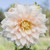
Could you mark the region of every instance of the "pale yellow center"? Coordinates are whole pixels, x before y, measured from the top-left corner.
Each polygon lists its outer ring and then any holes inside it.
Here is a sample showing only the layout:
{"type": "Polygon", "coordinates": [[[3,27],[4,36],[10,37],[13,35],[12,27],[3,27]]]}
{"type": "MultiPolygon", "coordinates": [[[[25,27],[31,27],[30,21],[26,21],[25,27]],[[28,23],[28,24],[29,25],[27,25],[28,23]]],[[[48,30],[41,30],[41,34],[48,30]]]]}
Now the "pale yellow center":
{"type": "Polygon", "coordinates": [[[24,20],[24,21],[20,23],[20,28],[23,30],[27,30],[31,29],[31,27],[32,23],[26,20],[24,20]]]}

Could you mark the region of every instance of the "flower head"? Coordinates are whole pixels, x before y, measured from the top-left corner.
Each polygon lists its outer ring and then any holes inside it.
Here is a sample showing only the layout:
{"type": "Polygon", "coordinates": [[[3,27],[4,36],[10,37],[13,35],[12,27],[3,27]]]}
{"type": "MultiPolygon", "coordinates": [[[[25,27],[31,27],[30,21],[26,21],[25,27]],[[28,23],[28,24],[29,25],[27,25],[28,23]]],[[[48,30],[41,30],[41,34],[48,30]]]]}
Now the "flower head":
{"type": "Polygon", "coordinates": [[[29,6],[30,5],[25,5],[15,4],[15,7],[14,8],[10,8],[8,12],[5,12],[5,14],[6,18],[2,20],[4,21],[0,22],[2,23],[2,27],[4,30],[3,34],[8,38],[10,38],[11,41],[16,41],[14,42],[18,45],[16,46],[25,46],[25,45],[29,47],[29,46],[37,43],[39,38],[39,36],[44,35],[45,31],[46,33],[47,27],[46,28],[45,23],[47,19],[46,20],[46,15],[44,14],[42,14],[42,8],[41,10],[40,6],[35,5],[29,6]]]}

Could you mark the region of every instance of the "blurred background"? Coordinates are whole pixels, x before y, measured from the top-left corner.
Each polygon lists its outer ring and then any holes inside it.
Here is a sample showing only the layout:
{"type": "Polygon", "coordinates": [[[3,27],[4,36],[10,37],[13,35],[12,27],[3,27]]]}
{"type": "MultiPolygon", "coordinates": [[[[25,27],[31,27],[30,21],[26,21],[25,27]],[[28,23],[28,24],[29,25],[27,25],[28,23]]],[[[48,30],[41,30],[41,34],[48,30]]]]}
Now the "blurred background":
{"type": "MultiPolygon", "coordinates": [[[[40,5],[40,7],[42,7],[43,10],[42,11],[45,14],[46,14],[46,16],[48,18],[48,21],[46,22],[46,25],[48,27],[48,31],[45,34],[46,36],[45,37],[41,37],[39,41],[39,44],[37,44],[34,46],[31,47],[32,48],[32,50],[47,50],[47,48],[50,48],[50,0],[0,0],[0,31],[2,31],[2,28],[1,28],[1,21],[6,17],[4,16],[4,12],[7,11],[10,8],[12,4],[17,2],[17,3],[20,3],[20,4],[28,4],[28,5],[33,5],[36,1],[38,5],[40,5]]],[[[6,42],[4,42],[5,40],[2,40],[4,43],[1,43],[1,39],[0,39],[0,43],[3,45],[2,47],[5,47],[6,48],[7,44],[6,42]],[[5,46],[4,46],[4,43],[6,43],[5,46]]],[[[1,46],[0,46],[0,50],[2,50],[1,46]]],[[[12,50],[12,49],[8,49],[8,50],[12,50]]],[[[1,38],[3,39],[2,37],[0,37],[1,38]]],[[[8,46],[9,48],[10,46],[8,46]]],[[[7,50],[7,49],[4,49],[7,50]]],[[[50,50],[50,49],[49,49],[50,50]]]]}

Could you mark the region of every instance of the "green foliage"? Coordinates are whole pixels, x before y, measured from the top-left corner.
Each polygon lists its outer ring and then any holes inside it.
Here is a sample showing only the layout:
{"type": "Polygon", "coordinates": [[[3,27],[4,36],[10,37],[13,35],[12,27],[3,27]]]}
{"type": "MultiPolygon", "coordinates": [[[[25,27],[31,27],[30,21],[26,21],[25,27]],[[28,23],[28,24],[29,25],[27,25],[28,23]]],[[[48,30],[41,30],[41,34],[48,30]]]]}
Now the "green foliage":
{"type": "Polygon", "coordinates": [[[1,9],[0,12],[0,23],[4,18],[5,17],[3,11],[1,9]]]}
{"type": "Polygon", "coordinates": [[[47,39],[50,39],[46,37],[44,38],[40,38],[40,39],[37,45],[36,43],[35,45],[30,48],[33,50],[47,50],[48,46],[50,46],[50,40],[47,39]]]}
{"type": "Polygon", "coordinates": [[[37,5],[37,2],[35,2],[35,5],[37,5]]]}
{"type": "Polygon", "coordinates": [[[18,50],[33,50],[29,48],[28,48],[25,46],[22,48],[18,50]]]}
{"type": "Polygon", "coordinates": [[[47,32],[46,31],[45,36],[47,36],[47,32]]]}
{"type": "Polygon", "coordinates": [[[33,46],[33,50],[39,50],[39,45],[35,44],[37,45],[33,46]]]}
{"type": "Polygon", "coordinates": [[[15,50],[15,47],[14,43],[9,42],[3,38],[1,36],[0,38],[0,50],[15,50]]]}
{"type": "Polygon", "coordinates": [[[14,8],[15,6],[15,4],[12,4],[11,7],[14,8]]]}
{"type": "Polygon", "coordinates": [[[1,28],[1,24],[0,27],[0,33],[3,29],[1,28]]]}
{"type": "Polygon", "coordinates": [[[0,49],[1,50],[5,50],[7,48],[4,48],[1,44],[0,49]]]}

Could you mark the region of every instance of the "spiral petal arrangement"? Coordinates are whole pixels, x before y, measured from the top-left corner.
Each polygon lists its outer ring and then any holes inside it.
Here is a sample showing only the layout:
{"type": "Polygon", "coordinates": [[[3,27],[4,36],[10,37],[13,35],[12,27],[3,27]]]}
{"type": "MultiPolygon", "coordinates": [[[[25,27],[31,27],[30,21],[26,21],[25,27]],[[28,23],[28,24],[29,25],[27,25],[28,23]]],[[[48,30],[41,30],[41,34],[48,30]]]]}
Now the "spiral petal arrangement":
{"type": "Polygon", "coordinates": [[[25,5],[15,4],[15,7],[14,8],[10,8],[8,11],[8,12],[3,13],[5,14],[5,19],[3,19],[2,23],[1,21],[2,27],[4,31],[3,33],[5,37],[10,39],[11,41],[15,41],[16,45],[19,46],[23,46],[21,47],[25,46],[30,47],[32,45],[33,45],[37,43],[40,36],[44,36],[45,31],[46,33],[47,27],[45,25],[46,20],[47,22],[46,15],[44,14],[42,14],[42,8],[41,10],[40,6],[35,5],[29,6],[30,5],[25,5]]]}

